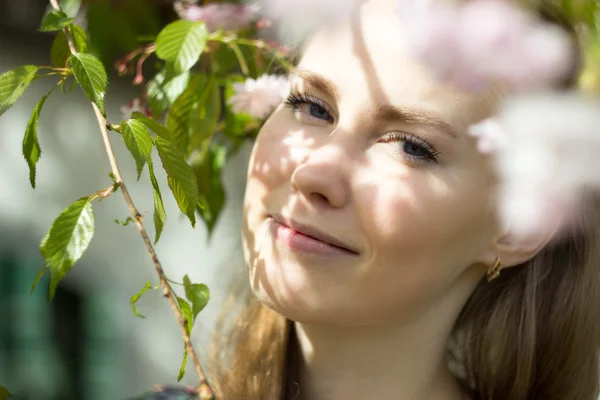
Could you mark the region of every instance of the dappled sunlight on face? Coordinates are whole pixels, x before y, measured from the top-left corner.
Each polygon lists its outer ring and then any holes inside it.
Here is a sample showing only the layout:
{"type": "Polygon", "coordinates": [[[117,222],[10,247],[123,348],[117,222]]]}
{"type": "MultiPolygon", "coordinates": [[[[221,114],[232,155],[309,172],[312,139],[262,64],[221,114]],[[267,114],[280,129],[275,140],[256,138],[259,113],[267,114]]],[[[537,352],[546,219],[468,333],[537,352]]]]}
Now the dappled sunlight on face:
{"type": "Polygon", "coordinates": [[[249,165],[244,214],[244,248],[253,290],[259,300],[293,320],[347,324],[369,324],[387,320],[408,318],[433,304],[442,304],[444,296],[467,297],[465,287],[472,288],[483,274],[482,260],[497,233],[493,199],[494,181],[486,156],[477,152],[474,141],[465,133],[465,127],[487,116],[493,106],[488,93],[477,98],[437,84],[399,45],[390,50],[386,40],[379,40],[374,29],[393,30],[396,21],[379,15],[378,10],[365,7],[360,17],[348,25],[318,34],[307,47],[287,102],[279,107],[264,125],[257,139],[249,165]],[[459,286],[465,293],[453,293],[459,286]]]}

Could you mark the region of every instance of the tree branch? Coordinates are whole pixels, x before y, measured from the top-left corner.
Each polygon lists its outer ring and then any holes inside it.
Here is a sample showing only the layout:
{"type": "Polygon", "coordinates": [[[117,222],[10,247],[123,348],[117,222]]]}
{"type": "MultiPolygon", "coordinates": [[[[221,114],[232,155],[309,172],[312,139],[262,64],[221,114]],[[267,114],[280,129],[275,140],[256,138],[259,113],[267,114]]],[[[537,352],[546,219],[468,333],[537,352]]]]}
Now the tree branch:
{"type": "MultiPolygon", "coordinates": [[[[98,122],[110,166],[115,178],[115,182],[120,188],[137,228],[141,235],[148,252],[152,260],[160,281],[164,296],[168,300],[180,326],[186,350],[190,356],[200,383],[197,389],[199,395],[202,400],[210,400],[214,399],[214,394],[203,372],[191,341],[187,326],[187,322],[180,310],[174,293],[169,284],[155,250],[142,222],[143,219],[141,213],[137,209],[132,199],[120,172],[107,129],[108,122],[96,104],[92,103],[93,108],[98,122]]],[[[74,41],[67,28],[64,31],[66,37],[72,54],[77,54],[77,49],[74,41]]],[[[57,11],[62,11],[58,0],[49,0],[53,8],[57,11]]]]}

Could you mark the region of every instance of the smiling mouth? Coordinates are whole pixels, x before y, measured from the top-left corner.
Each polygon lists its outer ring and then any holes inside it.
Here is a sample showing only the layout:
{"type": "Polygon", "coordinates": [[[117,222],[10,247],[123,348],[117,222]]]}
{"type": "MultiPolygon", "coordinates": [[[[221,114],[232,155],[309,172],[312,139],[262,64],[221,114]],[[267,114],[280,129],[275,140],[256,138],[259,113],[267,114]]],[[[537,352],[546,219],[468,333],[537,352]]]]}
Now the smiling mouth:
{"type": "Polygon", "coordinates": [[[338,239],[327,234],[310,225],[306,225],[280,215],[270,215],[272,231],[276,240],[291,249],[309,253],[329,256],[338,255],[345,255],[358,256],[359,252],[354,248],[338,239]]]}

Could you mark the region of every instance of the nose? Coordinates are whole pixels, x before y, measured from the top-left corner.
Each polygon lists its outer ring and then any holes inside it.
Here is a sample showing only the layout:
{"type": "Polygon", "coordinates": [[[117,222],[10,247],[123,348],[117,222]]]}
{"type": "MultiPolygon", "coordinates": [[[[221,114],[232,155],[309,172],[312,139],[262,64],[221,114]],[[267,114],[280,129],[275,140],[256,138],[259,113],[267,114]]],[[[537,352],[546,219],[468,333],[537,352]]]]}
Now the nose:
{"type": "Polygon", "coordinates": [[[324,207],[342,208],[349,202],[350,192],[348,182],[348,173],[347,169],[350,164],[343,148],[333,144],[327,144],[317,149],[313,149],[307,159],[302,163],[298,165],[292,174],[291,181],[293,190],[298,192],[310,202],[317,206],[324,207]]]}

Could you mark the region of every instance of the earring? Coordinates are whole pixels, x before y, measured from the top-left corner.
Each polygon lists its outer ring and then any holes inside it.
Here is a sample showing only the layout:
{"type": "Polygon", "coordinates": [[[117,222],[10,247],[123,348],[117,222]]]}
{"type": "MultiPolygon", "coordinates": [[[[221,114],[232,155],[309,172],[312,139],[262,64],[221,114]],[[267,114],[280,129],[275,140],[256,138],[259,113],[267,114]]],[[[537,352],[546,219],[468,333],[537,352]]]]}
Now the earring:
{"type": "Polygon", "coordinates": [[[488,267],[487,274],[486,274],[488,282],[490,282],[499,277],[500,273],[502,269],[502,264],[499,257],[497,257],[495,262],[494,265],[489,268],[488,267]]]}

